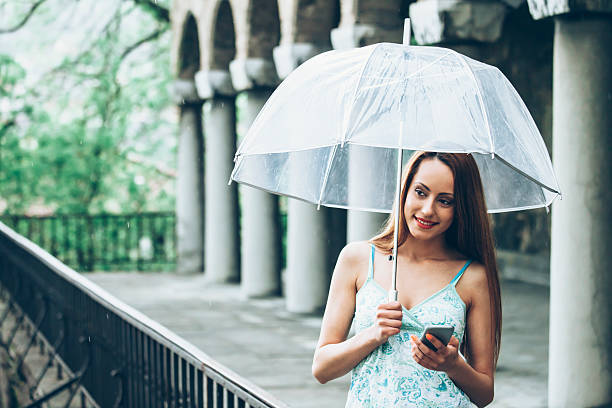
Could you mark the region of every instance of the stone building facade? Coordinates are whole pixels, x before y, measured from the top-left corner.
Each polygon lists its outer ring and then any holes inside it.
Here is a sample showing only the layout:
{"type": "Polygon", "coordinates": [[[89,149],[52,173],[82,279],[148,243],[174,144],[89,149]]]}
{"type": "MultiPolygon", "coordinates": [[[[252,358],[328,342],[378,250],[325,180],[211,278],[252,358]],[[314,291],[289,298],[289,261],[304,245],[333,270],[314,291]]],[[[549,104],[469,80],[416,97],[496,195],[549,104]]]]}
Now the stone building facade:
{"type": "MultiPolygon", "coordinates": [[[[501,69],[524,99],[550,150],[564,197],[552,206],[552,217],[544,210],[494,216],[498,247],[544,259],[547,272],[550,258],[551,309],[550,314],[549,406],[601,406],[612,403],[612,348],[608,346],[612,325],[612,256],[608,248],[612,245],[611,164],[608,158],[612,151],[612,1],[597,0],[174,0],[171,13],[173,34],[172,59],[176,80],[173,88],[180,115],[177,197],[178,273],[202,273],[215,282],[239,281],[246,297],[258,297],[282,293],[290,312],[311,313],[323,309],[335,258],[345,242],[369,238],[379,229],[385,217],[359,212],[325,209],[289,199],[287,205],[286,271],[281,276],[281,241],[278,197],[234,183],[227,186],[237,142],[237,124],[247,128],[281,80],[308,58],[331,49],[345,49],[385,41],[402,42],[403,19],[410,16],[415,43],[448,47],[501,69]],[[236,111],[236,97],[242,98],[240,113],[236,111]]],[[[501,269],[511,258],[500,255],[501,269]]]]}

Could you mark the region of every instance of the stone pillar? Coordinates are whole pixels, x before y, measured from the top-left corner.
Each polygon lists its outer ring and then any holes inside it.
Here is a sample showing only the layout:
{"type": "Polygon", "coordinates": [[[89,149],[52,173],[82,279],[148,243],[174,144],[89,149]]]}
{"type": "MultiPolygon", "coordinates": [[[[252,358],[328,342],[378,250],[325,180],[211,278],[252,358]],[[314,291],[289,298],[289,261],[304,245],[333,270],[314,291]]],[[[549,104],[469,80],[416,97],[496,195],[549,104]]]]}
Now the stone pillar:
{"type": "Polygon", "coordinates": [[[368,240],[375,236],[375,235],[381,231],[389,215],[382,213],[376,213],[354,210],[349,210],[347,218],[347,241],[350,242],[368,240]]]}
{"type": "Polygon", "coordinates": [[[174,84],[174,98],[180,109],[179,135],[177,168],[176,205],[177,261],[177,272],[181,274],[201,273],[203,269],[204,250],[203,245],[203,217],[204,213],[203,180],[203,149],[201,115],[202,102],[197,94],[194,81],[186,80],[176,80],[174,84]]]}
{"type": "Polygon", "coordinates": [[[218,70],[199,71],[195,77],[199,96],[207,101],[204,103],[205,155],[205,205],[206,209],[205,251],[208,255],[205,260],[205,272],[207,280],[213,282],[230,282],[239,280],[239,242],[237,188],[235,183],[227,185],[233,166],[233,159],[236,148],[235,103],[234,96],[235,92],[231,84],[229,72],[218,70]]]}
{"type": "MultiPolygon", "coordinates": [[[[355,23],[356,17],[346,19],[349,23],[341,24],[341,26],[332,30],[331,38],[334,49],[349,49],[383,41],[392,42],[402,42],[403,30],[393,30],[383,29],[374,25],[355,23]]],[[[347,242],[370,240],[381,228],[388,216],[387,214],[369,212],[353,210],[348,210],[347,215],[347,242]]],[[[349,191],[351,197],[370,194],[368,186],[376,182],[375,178],[370,169],[362,165],[367,159],[367,154],[354,150],[350,152],[350,172],[352,180],[357,180],[351,184],[349,191]]]]}
{"type": "MultiPolygon", "coordinates": [[[[296,313],[318,313],[325,307],[333,265],[331,253],[336,252],[337,240],[333,234],[337,234],[333,229],[329,228],[329,218],[333,211],[323,206],[318,211],[316,206],[302,201],[289,198],[288,202],[287,217],[287,264],[285,284],[286,306],[288,311],[296,313]]],[[[330,48],[312,44],[298,43],[280,45],[274,49],[274,58],[279,76],[283,78],[290,74],[292,70],[311,57],[330,48]]],[[[299,169],[302,164],[294,161],[292,165],[295,170],[294,174],[299,175],[299,169]]],[[[342,218],[343,214],[336,209],[335,216],[342,218]]],[[[293,182],[300,183],[299,177],[293,182]]],[[[342,242],[346,239],[342,236],[342,242]]]]}
{"type": "MultiPolygon", "coordinates": [[[[372,167],[367,163],[376,163],[380,158],[376,156],[383,152],[379,150],[365,149],[359,146],[354,146],[349,153],[349,175],[350,179],[349,188],[349,203],[359,208],[371,206],[370,201],[364,201],[363,197],[372,197],[377,193],[375,188],[378,182],[379,175],[372,171],[372,167]]],[[[358,241],[368,240],[375,236],[382,228],[385,221],[389,215],[384,213],[379,213],[356,210],[349,210],[347,218],[347,241],[351,242],[358,241]]]]}
{"type": "MultiPolygon", "coordinates": [[[[281,252],[281,242],[279,220],[278,196],[247,186],[240,186],[241,218],[241,288],[243,296],[250,298],[281,294],[280,268],[281,252]]],[[[230,65],[230,70],[234,88],[245,96],[245,103],[240,112],[241,125],[250,126],[270,95],[272,88],[279,82],[272,61],[257,58],[233,60],[230,65]]]]}
{"type": "Polygon", "coordinates": [[[534,19],[555,15],[553,71],[553,163],[564,198],[553,204],[552,219],[548,401],[549,407],[608,406],[612,404],[612,351],[609,338],[612,331],[612,256],[612,235],[609,230],[612,223],[612,165],[609,157],[612,152],[612,54],[609,47],[612,42],[612,13],[612,3],[586,1],[529,1],[530,9],[534,19]]]}

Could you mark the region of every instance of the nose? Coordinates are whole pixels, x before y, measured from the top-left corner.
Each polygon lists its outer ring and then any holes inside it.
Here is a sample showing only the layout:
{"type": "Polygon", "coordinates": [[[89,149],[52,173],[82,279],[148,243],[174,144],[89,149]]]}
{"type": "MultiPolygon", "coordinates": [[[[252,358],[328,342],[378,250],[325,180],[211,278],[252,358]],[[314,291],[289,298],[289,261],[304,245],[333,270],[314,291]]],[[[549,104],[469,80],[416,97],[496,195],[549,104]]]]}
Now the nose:
{"type": "Polygon", "coordinates": [[[434,211],[434,202],[433,198],[428,198],[423,204],[422,209],[423,215],[428,216],[433,215],[434,211]]]}

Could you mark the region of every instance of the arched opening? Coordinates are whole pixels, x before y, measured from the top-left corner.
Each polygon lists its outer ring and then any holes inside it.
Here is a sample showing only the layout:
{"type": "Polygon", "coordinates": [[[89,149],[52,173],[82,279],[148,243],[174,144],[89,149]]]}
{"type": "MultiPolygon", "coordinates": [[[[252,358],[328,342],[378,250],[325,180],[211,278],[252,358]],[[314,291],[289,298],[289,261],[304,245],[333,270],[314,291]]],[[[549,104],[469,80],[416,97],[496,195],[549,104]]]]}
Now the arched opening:
{"type": "Polygon", "coordinates": [[[214,23],[213,40],[213,52],[211,64],[211,69],[228,70],[229,64],[235,57],[235,34],[232,10],[229,1],[223,0],[219,3],[214,23]]]}
{"type": "Polygon", "coordinates": [[[178,56],[178,95],[183,98],[180,104],[177,160],[176,199],[177,265],[178,273],[190,274],[195,273],[202,273],[204,257],[204,232],[203,143],[201,113],[201,103],[198,98],[194,96],[193,85],[195,74],[200,70],[200,55],[197,22],[190,12],[185,20],[178,56]]]}
{"type": "Polygon", "coordinates": [[[340,0],[335,0],[331,1],[327,0],[298,0],[297,21],[298,28],[295,41],[302,42],[320,44],[330,44],[330,31],[339,25],[340,17],[340,0]]]}
{"type": "Polygon", "coordinates": [[[372,25],[387,30],[394,30],[403,27],[403,18],[402,13],[405,9],[405,5],[406,1],[402,0],[388,0],[384,1],[376,0],[360,0],[358,3],[358,9],[357,14],[359,23],[372,25]]]}
{"type": "Polygon", "coordinates": [[[195,19],[191,13],[189,13],[184,24],[182,37],[179,50],[179,68],[178,75],[180,79],[193,79],[195,74],[199,70],[200,64],[200,54],[199,45],[197,24],[195,19]]]}
{"type": "Polygon", "coordinates": [[[249,21],[250,29],[249,38],[248,57],[257,58],[272,59],[272,49],[279,44],[280,36],[280,21],[277,0],[252,0],[249,9],[249,21]]]}

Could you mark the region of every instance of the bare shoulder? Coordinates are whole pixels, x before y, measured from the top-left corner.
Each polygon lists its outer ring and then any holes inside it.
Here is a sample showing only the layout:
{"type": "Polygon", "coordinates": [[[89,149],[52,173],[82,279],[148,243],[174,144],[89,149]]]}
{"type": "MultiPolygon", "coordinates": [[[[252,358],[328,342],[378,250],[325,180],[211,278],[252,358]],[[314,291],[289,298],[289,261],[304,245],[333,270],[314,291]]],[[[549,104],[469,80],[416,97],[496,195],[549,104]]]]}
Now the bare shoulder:
{"type": "Polygon", "coordinates": [[[338,263],[342,262],[344,264],[351,266],[357,266],[365,261],[368,262],[368,256],[370,252],[370,244],[366,241],[355,241],[347,244],[342,250],[338,258],[338,263]]]}
{"type": "Polygon", "coordinates": [[[338,257],[334,274],[338,279],[350,279],[355,285],[360,278],[359,272],[364,269],[364,264],[366,269],[369,261],[370,245],[367,241],[357,241],[349,243],[343,248],[338,257]]]}
{"type": "Polygon", "coordinates": [[[483,264],[474,260],[465,271],[462,277],[457,284],[457,290],[462,298],[466,300],[466,304],[470,305],[474,300],[476,296],[486,294],[488,290],[488,283],[487,272],[483,264]]]}

